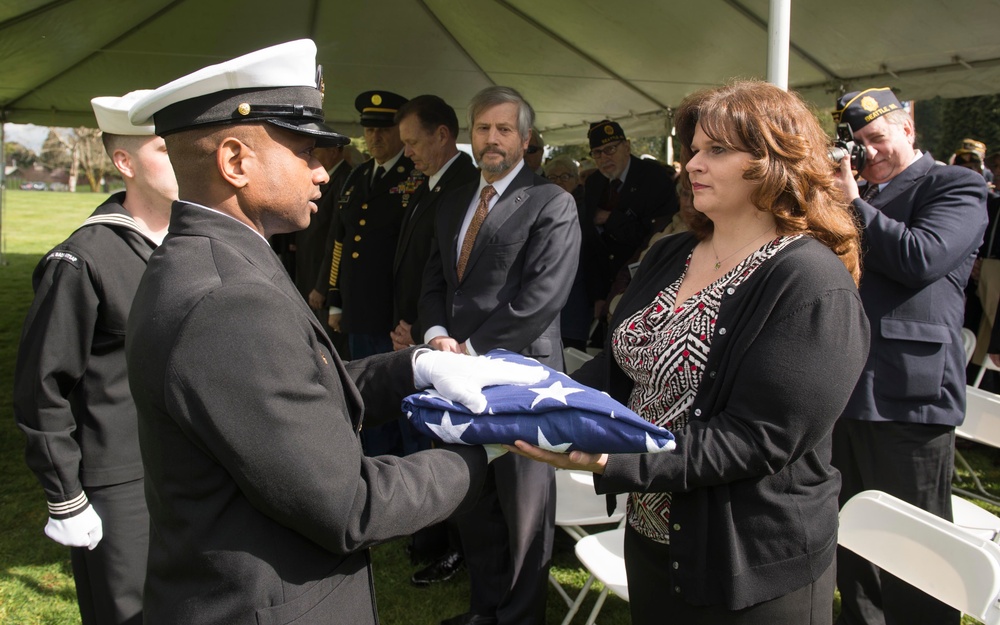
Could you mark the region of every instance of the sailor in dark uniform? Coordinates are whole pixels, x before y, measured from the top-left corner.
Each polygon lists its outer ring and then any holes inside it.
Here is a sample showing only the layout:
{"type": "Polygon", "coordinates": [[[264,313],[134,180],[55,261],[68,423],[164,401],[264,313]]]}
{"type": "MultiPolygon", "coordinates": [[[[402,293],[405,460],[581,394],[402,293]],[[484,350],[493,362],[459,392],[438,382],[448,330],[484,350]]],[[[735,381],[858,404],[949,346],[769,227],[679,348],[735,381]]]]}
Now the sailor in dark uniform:
{"type": "Polygon", "coordinates": [[[15,372],[14,408],[17,424],[27,436],[26,459],[45,491],[50,516],[44,532],[58,543],[72,547],[71,559],[83,624],[142,623],[142,593],[148,549],[148,515],[144,495],[135,406],[128,386],[124,346],[126,322],[135,292],[149,257],[166,233],[172,201],[177,198],[177,187],[162,138],[155,136],[152,126],[131,126],[127,114],[130,104],[145,92],[134,92],[122,97],[102,97],[91,100],[107,152],[124,180],[126,191],[112,195],[65,241],[44,256],[32,275],[35,297],[24,324],[15,372]]]}
{"type": "Polygon", "coordinates": [[[441,520],[476,500],[490,460],[504,449],[449,444],[406,457],[363,458],[358,435],[373,419],[399,408],[403,396],[433,386],[450,400],[473,406],[485,405],[482,386],[540,381],[539,368],[416,348],[345,363],[265,240],[271,235],[298,230],[307,225],[329,175],[312,151],[316,145],[343,145],[349,140],[323,124],[322,91],[312,40],[300,40],[267,48],[181,77],[155,90],[130,108],[130,118],[138,124],[152,118],[171,153],[182,199],[173,205],[169,235],[152,255],[135,294],[127,328],[128,376],[136,406],[150,520],[149,558],[144,598],[146,625],[250,625],[292,623],[299,625],[375,625],[378,621],[368,548],[441,520]]]}

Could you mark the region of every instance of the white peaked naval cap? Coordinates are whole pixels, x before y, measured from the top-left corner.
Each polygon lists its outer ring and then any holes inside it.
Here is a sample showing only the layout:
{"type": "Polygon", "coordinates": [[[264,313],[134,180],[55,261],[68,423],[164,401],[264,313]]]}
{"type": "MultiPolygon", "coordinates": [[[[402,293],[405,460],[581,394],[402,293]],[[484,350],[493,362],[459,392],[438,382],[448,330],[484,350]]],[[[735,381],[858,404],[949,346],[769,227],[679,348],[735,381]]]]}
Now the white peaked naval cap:
{"type": "Polygon", "coordinates": [[[154,123],[157,134],[164,136],[194,127],[225,124],[266,122],[297,133],[316,137],[318,145],[343,145],[350,141],[324,124],[322,71],[316,64],[316,46],[312,40],[302,39],[259,50],[225,62],[203,68],[160,87],[134,103],[128,115],[134,124],[154,123]]]}
{"type": "Polygon", "coordinates": [[[96,97],[90,100],[99,128],[106,133],[120,135],[153,136],[155,132],[153,124],[133,125],[129,120],[129,110],[134,103],[146,95],[152,93],[152,90],[137,90],[120,97],[108,96],[96,97]]]}

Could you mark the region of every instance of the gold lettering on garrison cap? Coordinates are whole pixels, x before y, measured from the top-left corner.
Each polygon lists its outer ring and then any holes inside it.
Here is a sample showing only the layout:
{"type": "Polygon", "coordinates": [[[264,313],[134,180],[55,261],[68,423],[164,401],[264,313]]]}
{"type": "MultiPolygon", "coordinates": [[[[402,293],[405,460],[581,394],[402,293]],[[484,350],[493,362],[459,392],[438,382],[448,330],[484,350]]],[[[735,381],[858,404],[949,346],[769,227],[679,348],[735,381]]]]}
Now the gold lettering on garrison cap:
{"type": "Polygon", "coordinates": [[[626,140],[625,134],[619,123],[606,119],[591,124],[588,130],[588,135],[589,143],[591,148],[596,148],[615,141],[622,141],[626,140]]]}
{"type": "Polygon", "coordinates": [[[835,123],[848,123],[853,131],[856,132],[879,117],[896,110],[902,110],[902,106],[889,87],[873,88],[858,92],[846,93],[839,98],[832,114],[835,123]]]}

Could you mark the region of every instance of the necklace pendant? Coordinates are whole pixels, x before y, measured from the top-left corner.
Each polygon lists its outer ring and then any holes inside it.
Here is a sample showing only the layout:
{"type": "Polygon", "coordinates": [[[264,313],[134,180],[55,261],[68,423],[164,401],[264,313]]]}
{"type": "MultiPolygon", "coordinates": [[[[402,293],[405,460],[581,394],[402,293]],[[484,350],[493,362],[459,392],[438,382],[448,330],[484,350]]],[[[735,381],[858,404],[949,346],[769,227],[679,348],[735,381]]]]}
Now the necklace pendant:
{"type": "Polygon", "coordinates": [[[717,271],[720,269],[721,265],[721,261],[717,261],[714,265],[714,269],[717,271]]]}

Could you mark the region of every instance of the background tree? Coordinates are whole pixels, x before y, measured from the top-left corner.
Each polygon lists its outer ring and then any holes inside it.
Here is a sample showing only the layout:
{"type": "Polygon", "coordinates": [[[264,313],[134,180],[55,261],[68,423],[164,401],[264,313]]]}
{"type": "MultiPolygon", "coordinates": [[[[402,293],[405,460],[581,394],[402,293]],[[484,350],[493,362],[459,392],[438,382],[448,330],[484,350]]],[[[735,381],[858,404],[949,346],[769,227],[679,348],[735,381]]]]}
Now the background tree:
{"type": "Polygon", "coordinates": [[[81,127],[74,130],[74,136],[70,140],[72,152],[79,168],[87,179],[92,191],[97,191],[101,189],[101,183],[105,176],[111,170],[111,163],[104,148],[100,129],[81,127]]]}
{"type": "Polygon", "coordinates": [[[49,133],[42,145],[41,149],[39,153],[38,161],[51,170],[60,169],[68,169],[72,161],[72,156],[67,144],[54,129],[50,129],[49,133]]]}
{"type": "Polygon", "coordinates": [[[987,95],[966,98],[950,99],[937,98],[916,103],[914,111],[918,138],[918,146],[922,149],[930,151],[938,160],[947,161],[964,138],[976,139],[986,144],[988,154],[1000,151],[1000,95],[987,95]]]}
{"type": "Polygon", "coordinates": [[[4,161],[5,165],[11,165],[23,169],[29,167],[35,162],[38,157],[33,151],[17,142],[4,143],[4,161]]]}

